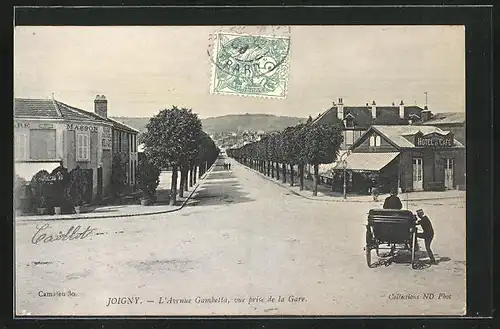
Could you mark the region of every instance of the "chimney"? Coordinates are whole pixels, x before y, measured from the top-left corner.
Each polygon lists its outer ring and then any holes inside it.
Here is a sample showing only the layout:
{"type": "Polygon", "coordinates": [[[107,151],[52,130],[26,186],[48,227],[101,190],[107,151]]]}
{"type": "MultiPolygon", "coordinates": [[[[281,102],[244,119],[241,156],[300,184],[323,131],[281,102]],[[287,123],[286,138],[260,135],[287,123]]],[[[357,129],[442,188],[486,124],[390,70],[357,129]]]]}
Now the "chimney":
{"type": "Polygon", "coordinates": [[[96,97],[94,101],[94,107],[95,113],[102,117],[107,118],[107,101],[105,96],[103,95],[96,95],[96,97]]]}
{"type": "Polygon", "coordinates": [[[399,114],[400,118],[404,118],[404,103],[401,99],[401,101],[399,105],[399,114]]]}
{"type": "Polygon", "coordinates": [[[376,105],[375,101],[373,101],[371,106],[372,118],[375,119],[376,119],[376,105]]]}
{"type": "Polygon", "coordinates": [[[338,99],[337,110],[337,115],[338,119],[343,120],[344,120],[344,116],[343,99],[341,98],[338,99]]]}

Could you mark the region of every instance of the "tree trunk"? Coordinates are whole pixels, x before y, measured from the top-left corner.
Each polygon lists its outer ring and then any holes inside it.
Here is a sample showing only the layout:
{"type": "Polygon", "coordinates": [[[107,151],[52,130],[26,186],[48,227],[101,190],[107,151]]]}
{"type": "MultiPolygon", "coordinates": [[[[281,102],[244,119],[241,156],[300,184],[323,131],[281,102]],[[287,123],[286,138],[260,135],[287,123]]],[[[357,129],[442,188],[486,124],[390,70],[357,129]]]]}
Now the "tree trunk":
{"type": "Polygon", "coordinates": [[[188,191],[188,186],[189,182],[188,181],[188,177],[189,169],[186,167],[184,170],[184,191],[188,191]]]}
{"type": "Polygon", "coordinates": [[[197,181],[197,171],[198,167],[196,164],[193,169],[193,181],[195,185],[197,181]]]}
{"type": "Polygon", "coordinates": [[[282,165],[282,182],[285,183],[286,183],[286,165],[284,162],[282,165]]]}
{"type": "Polygon", "coordinates": [[[280,171],[279,164],[280,163],[276,162],[276,168],[275,166],[276,172],[276,179],[279,180],[280,178],[280,171]]]}
{"type": "Polygon", "coordinates": [[[293,166],[295,165],[291,164],[290,165],[290,186],[292,186],[293,188],[294,184],[294,168],[293,166]]]}
{"type": "Polygon", "coordinates": [[[299,175],[300,187],[300,191],[304,190],[304,164],[299,164],[299,175]]]}
{"type": "Polygon", "coordinates": [[[189,185],[191,188],[194,184],[193,180],[194,166],[192,166],[190,168],[189,177],[189,181],[190,181],[189,185]]]}
{"type": "Polygon", "coordinates": [[[271,166],[270,170],[271,174],[271,178],[274,178],[275,176],[274,166],[274,162],[271,162],[271,166]]]}
{"type": "Polygon", "coordinates": [[[183,167],[180,167],[180,176],[179,193],[179,197],[184,197],[184,187],[186,178],[185,177],[185,171],[183,167]]]}
{"type": "Polygon", "coordinates": [[[169,204],[172,206],[174,206],[176,205],[177,187],[177,166],[172,166],[172,176],[171,187],[169,204]]]}
{"type": "Polygon", "coordinates": [[[319,166],[318,164],[314,164],[314,168],[313,183],[313,196],[317,196],[319,180],[319,166]]]}

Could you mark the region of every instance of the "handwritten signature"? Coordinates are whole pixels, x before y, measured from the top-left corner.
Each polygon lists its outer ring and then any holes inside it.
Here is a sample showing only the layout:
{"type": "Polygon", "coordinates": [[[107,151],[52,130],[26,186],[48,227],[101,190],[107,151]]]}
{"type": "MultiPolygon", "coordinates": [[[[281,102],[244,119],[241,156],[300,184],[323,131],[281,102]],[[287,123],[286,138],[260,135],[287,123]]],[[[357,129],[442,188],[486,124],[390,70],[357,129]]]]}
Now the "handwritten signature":
{"type": "Polygon", "coordinates": [[[64,234],[62,230],[55,234],[46,233],[42,233],[52,227],[47,223],[40,226],[36,226],[37,230],[30,241],[34,244],[39,244],[40,242],[47,243],[58,241],[74,240],[79,239],[84,239],[90,236],[97,229],[90,226],[88,226],[85,230],[81,231],[81,225],[75,226],[71,226],[64,234]]]}

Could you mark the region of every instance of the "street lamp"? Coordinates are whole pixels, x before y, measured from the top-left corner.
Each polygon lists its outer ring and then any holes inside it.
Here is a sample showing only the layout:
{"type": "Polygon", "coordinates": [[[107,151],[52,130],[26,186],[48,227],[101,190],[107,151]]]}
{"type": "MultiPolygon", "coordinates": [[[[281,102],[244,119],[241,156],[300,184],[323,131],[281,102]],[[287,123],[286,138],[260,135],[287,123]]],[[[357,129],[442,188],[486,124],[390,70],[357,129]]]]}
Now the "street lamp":
{"type": "Polygon", "coordinates": [[[350,154],[352,152],[348,151],[341,155],[341,162],[343,169],[343,198],[346,199],[347,197],[347,182],[346,178],[347,168],[347,158],[350,154]]]}

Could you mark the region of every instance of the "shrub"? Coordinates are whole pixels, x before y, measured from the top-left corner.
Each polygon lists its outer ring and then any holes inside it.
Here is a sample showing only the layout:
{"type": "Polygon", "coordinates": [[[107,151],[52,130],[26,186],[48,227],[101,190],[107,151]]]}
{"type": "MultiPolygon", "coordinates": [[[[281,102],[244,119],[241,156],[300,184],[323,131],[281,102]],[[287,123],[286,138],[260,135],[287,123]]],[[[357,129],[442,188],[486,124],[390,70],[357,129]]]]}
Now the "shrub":
{"type": "Polygon", "coordinates": [[[88,188],[88,183],[85,171],[78,166],[70,172],[70,180],[69,193],[72,200],[75,206],[79,206],[83,205],[84,201],[85,194],[88,188]]]}
{"type": "Polygon", "coordinates": [[[33,197],[33,201],[36,208],[43,208],[47,207],[47,198],[49,194],[50,182],[50,174],[45,170],[41,170],[35,174],[32,178],[30,185],[33,197]]]}
{"type": "Polygon", "coordinates": [[[142,192],[144,198],[150,198],[155,195],[157,188],[159,184],[159,178],[161,171],[159,168],[147,160],[144,156],[138,163],[137,174],[137,183],[138,187],[142,192]]]}
{"type": "Polygon", "coordinates": [[[125,157],[123,153],[114,153],[112,161],[112,168],[111,185],[114,195],[118,195],[123,192],[123,191],[126,186],[126,169],[127,163],[125,157]]]}
{"type": "Polygon", "coordinates": [[[28,210],[26,206],[24,201],[27,199],[27,188],[29,185],[26,180],[21,177],[17,175],[15,175],[14,188],[14,195],[15,209],[24,211],[28,210]]]}

